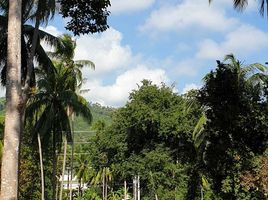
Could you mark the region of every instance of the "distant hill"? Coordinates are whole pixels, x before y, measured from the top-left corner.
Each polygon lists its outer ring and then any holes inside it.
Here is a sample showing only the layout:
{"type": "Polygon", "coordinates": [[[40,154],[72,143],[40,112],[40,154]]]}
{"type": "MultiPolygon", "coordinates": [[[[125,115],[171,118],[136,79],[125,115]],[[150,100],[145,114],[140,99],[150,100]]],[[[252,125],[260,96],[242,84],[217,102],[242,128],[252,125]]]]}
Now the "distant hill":
{"type": "Polygon", "coordinates": [[[111,107],[104,107],[97,103],[93,103],[95,104],[90,104],[90,108],[93,118],[92,124],[90,125],[80,116],[75,116],[74,119],[74,123],[75,139],[76,143],[77,141],[81,142],[88,141],[88,139],[94,135],[95,135],[95,131],[92,129],[92,125],[94,125],[94,123],[100,120],[105,122],[106,126],[107,125],[111,124],[112,120],[112,115],[116,109],[111,107]]]}
{"type": "MultiPolygon", "coordinates": [[[[74,119],[74,130],[77,131],[83,131],[81,132],[88,131],[92,131],[92,125],[95,122],[99,120],[101,120],[105,122],[106,124],[110,124],[112,121],[112,115],[113,113],[116,109],[115,108],[102,106],[100,104],[96,103],[89,103],[90,108],[93,118],[92,124],[90,126],[81,116],[75,116],[74,119]]],[[[0,97],[0,116],[4,116],[5,112],[5,97],[0,97]]]]}
{"type": "MultiPolygon", "coordinates": [[[[110,107],[104,107],[97,103],[95,103],[89,105],[93,118],[92,124],[100,120],[105,122],[106,124],[110,124],[112,121],[112,116],[113,112],[117,109],[110,107]]],[[[92,126],[91,126],[80,116],[75,116],[74,121],[74,129],[77,131],[90,131],[92,130],[92,126]]]]}
{"type": "MultiPolygon", "coordinates": [[[[89,141],[90,138],[96,134],[96,132],[92,129],[92,125],[96,122],[100,120],[105,122],[106,125],[109,125],[112,121],[112,116],[114,112],[116,109],[115,108],[102,106],[100,104],[96,103],[89,103],[89,105],[93,118],[93,120],[91,124],[87,123],[81,116],[74,116],[74,122],[73,122],[75,134],[74,132],[74,140],[79,143],[81,142],[85,142],[89,141]]],[[[5,101],[6,103],[5,97],[0,97],[0,121],[4,121],[5,109],[5,101]]],[[[2,138],[3,128],[0,123],[0,139],[2,138]]]]}

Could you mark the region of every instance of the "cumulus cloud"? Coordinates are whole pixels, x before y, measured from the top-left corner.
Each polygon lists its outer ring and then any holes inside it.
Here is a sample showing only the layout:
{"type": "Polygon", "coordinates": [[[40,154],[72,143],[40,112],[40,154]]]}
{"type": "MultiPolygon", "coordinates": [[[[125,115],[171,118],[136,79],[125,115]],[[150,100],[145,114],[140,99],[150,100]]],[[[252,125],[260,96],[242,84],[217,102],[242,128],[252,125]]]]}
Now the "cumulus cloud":
{"type": "Polygon", "coordinates": [[[122,106],[127,101],[129,94],[133,89],[137,89],[137,85],[144,79],[150,80],[155,84],[160,85],[162,82],[169,83],[169,80],[166,73],[163,69],[152,69],[144,65],[140,65],[132,69],[126,71],[118,76],[113,84],[109,85],[103,85],[99,80],[92,81],[84,87],[90,88],[90,92],[86,96],[87,99],[94,102],[98,102],[104,105],[115,106],[122,106]]]}
{"type": "Polygon", "coordinates": [[[264,48],[268,47],[268,34],[250,25],[241,25],[236,29],[228,33],[225,37],[223,41],[217,42],[211,39],[206,39],[202,41],[199,45],[199,49],[196,55],[197,58],[204,59],[217,59],[227,54],[232,53],[236,55],[244,55],[242,56],[248,55],[254,52],[255,53],[263,49],[264,48]]]}
{"type": "Polygon", "coordinates": [[[165,5],[161,6],[158,10],[153,11],[150,16],[146,21],[144,25],[140,27],[141,32],[145,32],[153,30],[154,32],[183,31],[187,29],[194,29],[195,31],[200,28],[210,31],[224,32],[235,26],[237,24],[238,20],[234,18],[230,18],[226,17],[225,9],[220,8],[217,3],[216,5],[209,6],[208,2],[203,0],[184,0],[175,5],[165,5]]]}
{"type": "Polygon", "coordinates": [[[198,89],[202,87],[196,84],[192,83],[190,84],[186,84],[182,91],[182,94],[184,94],[190,91],[190,90],[197,89],[198,89]]]}
{"type": "Polygon", "coordinates": [[[131,63],[134,58],[131,51],[130,47],[126,45],[122,45],[122,34],[118,31],[112,28],[103,33],[98,35],[84,35],[80,37],[76,40],[77,46],[75,52],[75,60],[90,60],[94,62],[96,66],[95,70],[94,75],[102,74],[105,73],[110,72],[116,69],[125,67],[131,63]]]}
{"type": "Polygon", "coordinates": [[[119,0],[111,0],[111,9],[110,9],[112,14],[126,13],[131,12],[143,10],[148,8],[154,4],[155,0],[137,0],[133,1],[119,0]]]}
{"type": "Polygon", "coordinates": [[[195,76],[197,74],[198,70],[198,60],[196,59],[190,59],[192,60],[187,59],[182,61],[181,61],[176,65],[174,65],[173,74],[175,74],[177,76],[195,76]]]}

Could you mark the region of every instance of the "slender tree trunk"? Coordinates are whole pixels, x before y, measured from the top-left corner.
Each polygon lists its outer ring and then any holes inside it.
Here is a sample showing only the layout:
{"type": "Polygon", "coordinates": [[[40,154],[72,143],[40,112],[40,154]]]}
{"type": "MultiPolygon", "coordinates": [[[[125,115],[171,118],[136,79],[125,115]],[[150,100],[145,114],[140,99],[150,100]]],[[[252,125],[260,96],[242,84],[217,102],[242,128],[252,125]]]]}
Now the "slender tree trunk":
{"type": "Polygon", "coordinates": [[[64,179],[65,171],[66,158],[67,144],[67,138],[65,135],[64,148],[64,156],[63,160],[62,175],[62,180],[61,184],[60,195],[59,200],[62,200],[63,188],[64,179]]]}
{"type": "Polygon", "coordinates": [[[72,153],[71,158],[71,177],[70,186],[71,184],[70,193],[70,200],[72,200],[72,187],[73,181],[72,183],[73,177],[73,168],[74,152],[74,115],[72,112],[71,119],[71,125],[72,141],[72,150],[71,155],[72,153]]]}
{"type": "Polygon", "coordinates": [[[108,196],[108,182],[106,177],[105,182],[105,200],[107,200],[108,196]]]}
{"type": "Polygon", "coordinates": [[[42,190],[41,196],[41,200],[44,200],[45,199],[44,194],[44,189],[45,191],[44,184],[44,174],[43,165],[42,150],[40,135],[40,133],[38,133],[38,144],[39,150],[40,164],[41,180],[41,192],[42,190]]]}
{"type": "Polygon", "coordinates": [[[8,35],[7,64],[6,87],[6,108],[5,125],[4,146],[2,163],[1,190],[1,200],[18,200],[18,174],[19,154],[21,123],[20,117],[21,85],[21,24],[22,0],[9,0],[8,25],[8,35]]]}
{"type": "Polygon", "coordinates": [[[52,200],[55,200],[56,196],[56,185],[57,179],[56,181],[57,165],[57,159],[56,144],[55,131],[53,131],[53,168],[52,183],[52,200]]]}
{"type": "Polygon", "coordinates": [[[124,200],[127,200],[127,183],[125,179],[124,182],[124,200]]]}
{"type": "Polygon", "coordinates": [[[102,181],[103,185],[102,183],[103,189],[103,200],[105,200],[105,176],[104,171],[103,169],[102,177],[102,181]]]}
{"type": "Polygon", "coordinates": [[[21,121],[21,132],[23,132],[25,120],[25,117],[26,105],[29,98],[30,86],[31,79],[34,69],[34,64],[33,62],[37,44],[38,40],[39,31],[40,21],[40,16],[39,8],[40,10],[39,0],[37,6],[38,6],[36,19],[35,26],[33,33],[32,44],[30,51],[30,53],[27,59],[27,70],[26,79],[22,84],[22,92],[21,111],[21,117],[20,115],[21,121]]]}
{"type": "Polygon", "coordinates": [[[140,200],[140,177],[138,174],[137,181],[137,200],[140,200]]]}
{"type": "Polygon", "coordinates": [[[82,191],[81,193],[82,189],[82,179],[80,177],[79,181],[78,194],[79,197],[82,196],[82,191]]]}

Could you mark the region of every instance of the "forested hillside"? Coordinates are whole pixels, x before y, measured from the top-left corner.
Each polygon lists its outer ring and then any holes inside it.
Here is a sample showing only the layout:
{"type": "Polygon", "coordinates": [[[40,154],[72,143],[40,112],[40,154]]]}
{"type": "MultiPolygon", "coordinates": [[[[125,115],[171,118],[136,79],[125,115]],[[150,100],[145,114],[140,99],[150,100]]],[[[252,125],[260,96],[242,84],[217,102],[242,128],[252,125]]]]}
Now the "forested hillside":
{"type": "MultiPolygon", "coordinates": [[[[74,120],[74,130],[77,131],[90,131],[92,130],[92,126],[98,121],[102,121],[106,123],[106,124],[110,124],[112,120],[112,115],[113,113],[116,109],[115,108],[103,106],[97,103],[89,103],[89,105],[93,118],[93,120],[91,124],[89,125],[81,116],[77,115],[75,115],[74,120]]],[[[0,99],[0,116],[3,116],[4,118],[5,108],[5,99],[6,98],[2,97],[0,99]]]]}

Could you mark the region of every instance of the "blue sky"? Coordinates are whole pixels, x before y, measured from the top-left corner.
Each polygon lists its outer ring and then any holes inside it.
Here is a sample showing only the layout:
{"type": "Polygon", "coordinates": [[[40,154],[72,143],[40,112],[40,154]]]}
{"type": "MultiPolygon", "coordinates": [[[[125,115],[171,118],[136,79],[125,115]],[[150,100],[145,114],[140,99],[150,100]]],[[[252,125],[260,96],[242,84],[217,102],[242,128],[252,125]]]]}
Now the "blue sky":
{"type": "MultiPolygon", "coordinates": [[[[214,0],[210,6],[207,0],[138,0],[134,1],[126,0],[111,0],[111,15],[109,19],[110,29],[101,34],[87,35],[76,38],[77,46],[75,59],[90,59],[97,65],[95,71],[88,69],[83,69],[84,75],[88,80],[83,87],[91,90],[84,95],[89,101],[111,106],[123,106],[126,102],[130,91],[136,88],[142,79],[149,79],[158,84],[164,82],[168,85],[175,84],[174,92],[182,93],[193,88],[199,88],[202,84],[201,78],[216,66],[215,59],[222,60],[225,54],[233,53],[246,64],[257,62],[263,63],[268,61],[268,21],[259,15],[256,1],[250,1],[247,9],[242,13],[235,12],[232,7],[232,0],[214,0]]],[[[53,34],[58,35],[66,32],[64,28],[65,21],[59,15],[44,29],[53,34]]]]}

